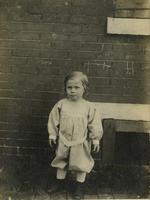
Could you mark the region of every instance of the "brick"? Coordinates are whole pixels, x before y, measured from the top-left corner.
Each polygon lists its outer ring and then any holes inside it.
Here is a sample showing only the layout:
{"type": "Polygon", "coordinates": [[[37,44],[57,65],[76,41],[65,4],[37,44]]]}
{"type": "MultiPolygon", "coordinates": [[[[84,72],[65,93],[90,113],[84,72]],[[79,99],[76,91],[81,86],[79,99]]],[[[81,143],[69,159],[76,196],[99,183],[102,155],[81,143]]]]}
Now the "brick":
{"type": "Polygon", "coordinates": [[[142,51],[138,52],[139,53],[135,52],[130,53],[132,52],[128,53],[124,53],[125,57],[124,55],[125,59],[130,60],[140,60],[138,61],[143,60],[144,57],[145,61],[149,61],[150,60],[149,57],[149,52],[145,53],[142,51]]]}
{"type": "Polygon", "coordinates": [[[82,25],[82,29],[81,32],[84,33],[90,33],[88,34],[92,33],[99,34],[104,34],[105,30],[105,24],[106,20],[102,20],[104,21],[101,21],[101,25],[97,26],[99,25],[89,25],[91,24],[86,25],[82,25]]]}
{"type": "Polygon", "coordinates": [[[27,115],[21,116],[21,113],[20,115],[14,114],[10,115],[9,113],[3,112],[1,116],[0,117],[0,122],[7,123],[22,123],[26,124],[26,123],[28,124],[32,122],[32,124],[36,125],[37,124],[46,124],[48,119],[48,116],[33,116],[27,115]]]}
{"type": "Polygon", "coordinates": [[[108,51],[104,52],[97,52],[96,59],[98,60],[102,59],[107,60],[111,59],[114,60],[120,59],[118,60],[124,60],[125,58],[124,52],[121,51],[120,53],[120,51],[116,52],[111,51],[108,51]]]}
{"type": "Polygon", "coordinates": [[[112,85],[112,78],[110,77],[111,78],[107,77],[108,78],[102,77],[94,77],[96,76],[92,77],[89,76],[89,81],[92,86],[94,83],[95,87],[97,85],[105,86],[106,87],[112,85]]]}
{"type": "Polygon", "coordinates": [[[53,30],[55,31],[53,32],[57,32],[60,33],[58,32],[65,33],[80,33],[81,31],[81,25],[69,24],[62,24],[58,23],[53,25],[54,26],[53,30]]]}
{"type": "Polygon", "coordinates": [[[8,81],[0,81],[0,84],[1,90],[4,89],[9,89],[7,90],[11,89],[10,90],[14,87],[12,87],[10,82],[8,81]]]}
{"type": "MultiPolygon", "coordinates": [[[[41,103],[43,102],[37,100],[37,102],[32,101],[28,99],[11,98],[0,98],[0,104],[2,112],[7,113],[10,115],[14,114],[19,115],[20,113],[24,113],[24,115],[31,115],[33,109],[35,109],[35,112],[40,113],[40,112],[45,114],[47,112],[46,103],[45,104],[45,107],[42,108],[42,107],[44,104],[44,103],[41,103]],[[27,106],[24,106],[25,105],[27,106]]],[[[34,115],[34,112],[33,113],[34,115]]]]}
{"type": "Polygon", "coordinates": [[[12,14],[12,16],[11,16],[13,21],[18,22],[32,22],[36,23],[36,22],[40,23],[42,18],[43,18],[43,14],[36,14],[24,13],[26,12],[20,9],[19,13],[16,15],[12,14]]]}
{"type": "Polygon", "coordinates": [[[42,12],[42,5],[39,5],[39,0],[36,1],[36,3],[32,1],[20,1],[15,0],[12,4],[13,5],[7,5],[9,6],[2,7],[2,10],[6,9],[5,10],[4,14],[7,16],[7,20],[12,21],[23,21],[21,22],[28,21],[36,21],[40,22],[41,18],[41,14],[45,11],[42,12]],[[32,12],[31,10],[32,8],[32,12]]]}
{"type": "Polygon", "coordinates": [[[11,55],[11,51],[13,50],[6,48],[0,48],[0,56],[10,56],[11,55]]]}
{"type": "MultiPolygon", "coordinates": [[[[4,57],[0,57],[1,61],[0,66],[2,67],[4,65],[7,67],[11,65],[12,63],[16,63],[25,64],[27,62],[27,58],[20,58],[10,57],[7,59],[4,57]]],[[[5,74],[5,71],[4,72],[5,74]]]]}
{"type": "Polygon", "coordinates": [[[13,125],[13,123],[9,123],[9,124],[6,122],[0,122],[0,129],[2,130],[6,130],[10,131],[13,130],[17,130],[18,129],[18,125],[14,123],[13,125]]]}
{"type": "Polygon", "coordinates": [[[42,0],[34,0],[30,1],[28,0],[25,2],[24,0],[24,6],[26,7],[26,11],[29,13],[34,14],[41,14],[45,11],[43,9],[43,5],[41,1],[42,0]]]}
{"type": "Polygon", "coordinates": [[[5,146],[3,145],[9,146],[13,146],[13,147],[17,146],[20,147],[24,147],[28,148],[26,147],[32,147],[33,145],[33,141],[34,143],[34,147],[44,147],[48,146],[48,140],[40,140],[42,139],[38,140],[40,139],[35,140],[34,138],[32,139],[24,139],[18,138],[16,139],[12,138],[8,138],[4,139],[0,138],[0,146],[5,146]]]}
{"type": "Polygon", "coordinates": [[[19,49],[23,47],[28,50],[29,49],[38,49],[42,48],[40,41],[41,40],[36,40],[36,38],[34,37],[31,39],[32,38],[28,39],[27,40],[28,35],[27,37],[23,37],[23,40],[15,40],[12,45],[14,48],[18,48],[19,49]]]}
{"type": "MultiPolygon", "coordinates": [[[[6,87],[10,85],[15,88],[17,89],[24,89],[22,88],[23,86],[25,91],[26,90],[32,91],[32,89],[41,90],[41,89],[46,91],[48,87],[48,89],[53,87],[54,89],[54,86],[60,88],[60,86],[62,86],[64,78],[62,76],[58,77],[54,76],[51,76],[51,74],[47,75],[45,74],[47,81],[45,83],[43,80],[43,76],[42,74],[38,76],[34,76],[33,75],[33,73],[29,74],[20,74],[20,76],[19,77],[15,76],[13,76],[11,80],[7,81],[5,81],[4,83],[6,87]],[[36,79],[37,82],[35,82],[36,79]],[[33,78],[33,77],[34,77],[34,81],[33,78]],[[29,88],[30,86],[30,89],[29,88]]],[[[1,83],[2,85],[3,83],[3,82],[1,83]]]]}
{"type": "Polygon", "coordinates": [[[11,0],[5,0],[7,1],[1,0],[0,5],[3,7],[11,7],[15,5],[19,0],[15,1],[11,0]]]}
{"type": "Polygon", "coordinates": [[[150,9],[148,10],[116,10],[115,13],[115,17],[116,17],[123,18],[121,17],[126,18],[150,18],[150,9]]]}
{"type": "Polygon", "coordinates": [[[21,148],[19,149],[19,153],[24,155],[25,154],[30,155],[34,154],[33,155],[35,154],[38,155],[42,154],[41,155],[43,154],[44,155],[43,153],[45,152],[47,154],[48,149],[43,147],[43,148],[38,147],[40,148],[36,147],[38,148],[35,147],[34,149],[34,147],[30,148],[32,147],[28,148],[21,148]]]}
{"type": "MultiPolygon", "coordinates": [[[[63,74],[68,72],[68,68],[70,67],[66,67],[63,71],[63,67],[62,70],[59,66],[55,65],[57,66],[48,65],[50,64],[48,63],[44,62],[38,66],[38,73],[40,73],[44,76],[45,75],[49,75],[53,74],[55,76],[62,76],[63,74]],[[48,67],[49,66],[49,69],[48,67]]],[[[32,65],[28,65],[29,68],[19,68],[18,70],[18,67],[14,68],[13,71],[16,72],[28,74],[37,74],[35,73],[30,71],[30,67],[32,67],[32,65]]],[[[55,90],[55,88],[50,88],[53,89],[55,90]]],[[[36,65],[35,68],[36,70],[36,65]]]]}
{"type": "Polygon", "coordinates": [[[128,52],[132,53],[130,52],[133,51],[139,53],[139,52],[144,50],[145,46],[144,48],[145,45],[140,44],[136,43],[138,44],[134,43],[130,44],[131,43],[123,43],[119,44],[113,44],[113,47],[112,47],[114,51],[118,50],[118,51],[122,50],[128,52]]]}
{"type": "Polygon", "coordinates": [[[113,94],[120,96],[124,93],[123,92],[122,89],[123,91],[122,85],[116,86],[115,87],[113,86],[107,87],[109,86],[100,85],[102,86],[98,86],[92,85],[94,86],[90,87],[89,93],[91,92],[97,94],[102,94],[107,96],[108,95],[115,95],[113,94]]]}
{"type": "Polygon", "coordinates": [[[69,58],[74,59],[82,59],[80,58],[84,59],[88,58],[89,60],[94,59],[98,58],[97,57],[96,52],[94,51],[79,51],[73,52],[74,51],[70,52],[69,58]]]}
{"type": "MultiPolygon", "coordinates": [[[[81,6],[88,5],[92,5],[92,2],[91,0],[86,0],[88,1],[84,0],[75,0],[77,1],[72,1],[72,4],[76,6],[81,6]]],[[[98,3],[98,1],[96,0],[93,1],[95,5],[95,3],[98,3]]]]}
{"type": "Polygon", "coordinates": [[[0,80],[3,81],[9,81],[11,79],[11,75],[13,74],[9,73],[1,72],[0,75],[0,80]]]}
{"type": "Polygon", "coordinates": [[[43,46],[43,50],[45,48],[46,50],[46,47],[48,51],[50,47],[51,48],[54,48],[60,50],[60,49],[63,50],[79,50],[80,48],[80,43],[75,41],[70,41],[66,42],[65,40],[62,40],[58,41],[50,41],[50,42],[46,44],[40,43],[39,47],[40,46],[41,49],[43,46]]]}
{"type": "Polygon", "coordinates": [[[41,53],[40,50],[41,49],[16,49],[18,48],[14,49],[11,51],[12,56],[17,56],[20,57],[18,56],[27,57],[39,57],[41,53]]]}
{"type": "Polygon", "coordinates": [[[58,5],[54,4],[50,6],[46,7],[45,5],[43,10],[44,12],[42,13],[45,13],[49,15],[50,16],[55,15],[59,15],[61,13],[62,16],[67,15],[72,13],[71,10],[71,5],[66,6],[65,3],[62,5],[58,5]]]}
{"type": "MultiPolygon", "coordinates": [[[[120,35],[115,36],[114,34],[112,38],[112,35],[107,35],[107,36],[104,34],[97,34],[97,42],[102,43],[104,43],[105,40],[105,43],[119,44],[120,43],[128,43],[129,41],[129,37],[131,36],[127,37],[123,37],[122,35],[120,35]]],[[[139,40],[136,38],[133,39],[137,41],[139,40]]],[[[133,42],[132,39],[131,41],[133,42]]]]}
{"type": "MultiPolygon", "coordinates": [[[[103,7],[97,0],[97,4],[95,7],[95,4],[86,2],[86,4],[81,5],[83,4],[78,5],[76,2],[72,1],[71,3],[67,1],[66,3],[65,1],[60,4],[57,2],[54,3],[46,6],[46,4],[44,1],[44,5],[43,7],[44,13],[49,13],[51,15],[55,14],[59,14],[61,13],[63,15],[69,14],[82,15],[82,14],[89,15],[95,15],[104,14],[104,10],[107,11],[105,5],[105,10],[104,7],[105,4],[103,4],[103,7]]],[[[47,3],[49,4],[49,2],[47,3]]],[[[101,3],[102,5],[102,2],[101,3]]]]}
{"type": "Polygon", "coordinates": [[[70,22],[70,14],[66,13],[63,15],[62,16],[61,12],[56,14],[57,13],[52,14],[48,12],[49,13],[44,13],[41,18],[42,23],[43,22],[44,22],[48,23],[46,22],[51,23],[64,23],[65,24],[70,22]]]}
{"type": "Polygon", "coordinates": [[[12,73],[8,73],[2,72],[0,74],[0,81],[3,82],[10,82],[8,81],[12,80],[12,73]]]}
{"type": "MultiPolygon", "coordinates": [[[[149,58],[149,54],[147,51],[147,55],[146,57],[144,51],[134,50],[135,51],[131,51],[133,50],[129,51],[122,49],[122,51],[119,51],[119,49],[115,49],[117,50],[115,51],[110,51],[111,49],[111,47],[110,50],[107,51],[97,52],[97,59],[102,59],[109,60],[109,58],[114,59],[112,60],[117,60],[117,58],[120,60],[130,60],[134,61],[136,60],[140,61],[141,60],[145,57],[145,58],[148,62],[149,58]]],[[[112,50],[114,49],[112,47],[112,49],[112,50]]]]}
{"type": "Polygon", "coordinates": [[[42,132],[44,132],[47,128],[47,123],[43,124],[33,124],[30,122],[27,123],[26,121],[26,123],[22,122],[20,120],[18,121],[13,123],[11,122],[12,123],[4,122],[0,122],[0,129],[3,130],[11,131],[11,130],[13,131],[20,130],[20,126],[21,126],[23,130],[27,132],[28,130],[28,132],[32,131],[32,132],[34,131],[38,133],[41,131],[42,132]]]}
{"type": "Polygon", "coordinates": [[[141,9],[146,8],[144,9],[150,8],[150,4],[149,0],[142,0],[144,1],[138,0],[133,0],[135,1],[127,0],[126,1],[120,0],[114,0],[114,1],[116,8],[125,9],[129,8],[129,9],[133,8],[131,9],[141,9]]]}
{"type": "Polygon", "coordinates": [[[64,92],[63,90],[64,89],[60,87],[60,89],[58,88],[56,89],[50,86],[48,91],[41,91],[33,92],[32,90],[30,91],[23,92],[25,93],[22,95],[22,98],[37,99],[38,101],[38,99],[40,100],[45,99],[45,101],[47,101],[53,97],[54,96],[59,96],[59,93],[64,92]]]}
{"type": "Polygon", "coordinates": [[[74,41],[89,42],[97,42],[97,35],[93,33],[89,34],[85,33],[80,33],[82,34],[71,34],[70,39],[70,40],[74,41]]]}
{"type": "Polygon", "coordinates": [[[99,23],[99,18],[95,16],[80,15],[73,15],[72,17],[71,15],[70,22],[70,23],[77,24],[85,24],[89,25],[90,24],[94,24],[98,25],[99,23]]]}
{"type": "MultiPolygon", "coordinates": [[[[40,38],[40,33],[35,31],[22,31],[18,33],[15,33],[17,32],[12,33],[12,38],[14,38],[18,40],[27,40],[27,42],[32,42],[30,43],[35,42],[31,40],[35,40],[36,43],[38,43],[37,39],[38,41],[40,38]]],[[[18,42],[18,43],[23,41],[17,41],[16,40],[16,44],[18,42]]]]}
{"type": "Polygon", "coordinates": [[[1,146],[0,147],[0,154],[4,154],[2,155],[9,154],[15,154],[16,156],[17,152],[17,147],[1,146]]]}
{"type": "Polygon", "coordinates": [[[61,41],[61,40],[65,41],[69,41],[70,39],[70,34],[68,33],[63,33],[59,32],[61,33],[52,32],[48,33],[42,32],[40,33],[41,37],[41,42],[46,43],[48,42],[46,41],[61,41]]]}
{"type": "Polygon", "coordinates": [[[15,140],[19,139],[26,140],[35,140],[36,137],[39,140],[43,140],[47,141],[48,137],[48,133],[46,129],[45,130],[41,132],[41,131],[36,133],[33,131],[34,132],[30,131],[31,132],[22,130],[19,131],[15,130],[17,131],[13,130],[9,131],[10,130],[0,130],[0,137],[6,139],[12,138],[10,139],[15,140]]]}
{"type": "Polygon", "coordinates": [[[53,31],[53,23],[46,23],[30,22],[10,22],[9,24],[8,22],[7,29],[9,31],[11,31],[12,30],[19,33],[19,32],[24,31],[42,31],[40,30],[47,32],[53,31]]]}
{"type": "MultiPolygon", "coordinates": [[[[0,39],[11,39],[12,37],[12,36],[11,32],[10,32],[6,30],[5,31],[5,27],[4,30],[2,26],[1,28],[0,37],[0,39]]],[[[10,41],[8,40],[7,40],[8,42],[10,41]]]]}
{"type": "Polygon", "coordinates": [[[146,95],[147,97],[145,90],[144,92],[144,88],[140,88],[136,89],[138,88],[134,88],[128,87],[130,88],[123,88],[123,95],[127,95],[132,96],[132,95],[136,96],[137,95],[138,97],[139,93],[139,89],[141,89],[142,92],[140,93],[143,97],[144,96],[146,95]]]}
{"type": "Polygon", "coordinates": [[[72,14],[75,15],[80,15],[95,16],[107,16],[107,11],[108,5],[107,7],[105,3],[105,5],[99,2],[97,5],[92,4],[90,5],[86,4],[82,6],[74,6],[70,9],[72,9],[72,14]]]}
{"type": "MultiPolygon", "coordinates": [[[[56,68],[54,67],[61,69],[59,70],[64,70],[69,66],[71,65],[73,61],[70,59],[52,59],[45,58],[38,60],[39,59],[34,60],[30,59],[28,63],[30,64],[28,65],[33,65],[34,63],[43,66],[41,67],[45,67],[49,68],[46,70],[50,70],[52,69],[53,71],[53,67],[56,68]],[[63,63],[63,68],[62,65],[62,61],[63,63]]],[[[44,74],[44,69],[43,72],[44,74]]]]}
{"type": "Polygon", "coordinates": [[[127,96],[123,95],[122,97],[115,95],[111,95],[95,94],[91,93],[88,97],[88,99],[94,102],[110,102],[114,103],[112,102],[117,103],[115,102],[119,103],[123,103],[125,102],[136,103],[138,98],[138,102],[143,103],[147,103],[148,101],[148,99],[141,98],[143,97],[139,95],[138,96],[134,96],[130,95],[132,96],[126,95],[127,96]]]}
{"type": "Polygon", "coordinates": [[[14,90],[10,89],[0,89],[0,96],[2,97],[6,97],[11,98],[12,97],[16,97],[14,90]]]}
{"type": "Polygon", "coordinates": [[[80,45],[80,50],[85,51],[102,51],[104,44],[102,43],[86,42],[82,43],[80,45]]]}

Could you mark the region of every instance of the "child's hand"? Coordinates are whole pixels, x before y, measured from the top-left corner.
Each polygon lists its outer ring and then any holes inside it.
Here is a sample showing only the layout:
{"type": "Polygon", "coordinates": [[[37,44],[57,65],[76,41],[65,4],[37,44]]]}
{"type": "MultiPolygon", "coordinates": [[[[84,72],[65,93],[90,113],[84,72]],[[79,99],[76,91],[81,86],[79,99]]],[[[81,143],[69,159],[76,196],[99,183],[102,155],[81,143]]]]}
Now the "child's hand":
{"type": "Polygon", "coordinates": [[[100,145],[98,144],[93,144],[93,151],[94,153],[98,153],[100,149],[100,145]]]}
{"type": "Polygon", "coordinates": [[[56,139],[49,139],[49,140],[50,147],[54,147],[52,146],[56,145],[56,139]]]}

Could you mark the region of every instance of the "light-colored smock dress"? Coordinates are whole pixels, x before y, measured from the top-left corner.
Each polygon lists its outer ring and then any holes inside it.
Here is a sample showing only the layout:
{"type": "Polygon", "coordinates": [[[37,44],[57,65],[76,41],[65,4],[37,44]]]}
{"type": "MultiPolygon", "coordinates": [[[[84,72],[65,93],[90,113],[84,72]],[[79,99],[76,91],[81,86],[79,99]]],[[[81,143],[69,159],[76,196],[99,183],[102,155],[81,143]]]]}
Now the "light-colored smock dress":
{"type": "Polygon", "coordinates": [[[58,138],[58,145],[56,151],[56,156],[51,164],[52,166],[61,169],[65,169],[85,172],[89,173],[93,167],[94,161],[90,153],[91,149],[91,143],[95,143],[99,144],[99,140],[101,139],[103,132],[101,118],[96,109],[93,103],[90,102],[83,99],[79,101],[72,101],[66,98],[61,100],[57,103],[55,105],[50,113],[48,123],[48,131],[50,139],[54,139],[58,138]]]}

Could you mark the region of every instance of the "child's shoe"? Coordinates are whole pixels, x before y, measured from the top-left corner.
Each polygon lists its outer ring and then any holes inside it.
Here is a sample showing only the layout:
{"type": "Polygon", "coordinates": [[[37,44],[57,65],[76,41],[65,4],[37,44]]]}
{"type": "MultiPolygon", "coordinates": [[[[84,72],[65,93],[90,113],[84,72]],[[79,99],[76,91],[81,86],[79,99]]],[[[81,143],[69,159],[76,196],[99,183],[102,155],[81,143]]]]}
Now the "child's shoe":
{"type": "Polygon", "coordinates": [[[73,199],[80,200],[83,198],[83,183],[78,182],[76,183],[76,187],[75,191],[73,195],[73,199]]]}
{"type": "Polygon", "coordinates": [[[48,190],[47,192],[50,194],[53,194],[59,192],[65,192],[66,190],[66,180],[62,179],[63,180],[57,180],[57,182],[52,185],[51,186],[48,190]]]}

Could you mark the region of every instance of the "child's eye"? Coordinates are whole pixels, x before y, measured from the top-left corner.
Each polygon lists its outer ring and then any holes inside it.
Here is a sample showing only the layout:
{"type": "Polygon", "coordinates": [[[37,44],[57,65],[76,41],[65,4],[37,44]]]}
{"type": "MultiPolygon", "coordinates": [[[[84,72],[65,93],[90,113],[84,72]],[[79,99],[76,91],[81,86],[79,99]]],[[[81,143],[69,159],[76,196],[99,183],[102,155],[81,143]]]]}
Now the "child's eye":
{"type": "Polygon", "coordinates": [[[66,87],[69,89],[71,89],[71,87],[66,87]]]}

